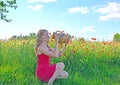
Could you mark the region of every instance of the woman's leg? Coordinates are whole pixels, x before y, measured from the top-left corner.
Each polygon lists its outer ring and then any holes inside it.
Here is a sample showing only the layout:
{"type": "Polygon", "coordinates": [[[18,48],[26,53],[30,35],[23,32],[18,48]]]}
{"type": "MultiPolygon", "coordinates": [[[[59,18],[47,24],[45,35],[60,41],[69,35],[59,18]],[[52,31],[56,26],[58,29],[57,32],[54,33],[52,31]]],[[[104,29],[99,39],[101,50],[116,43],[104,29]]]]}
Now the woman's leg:
{"type": "Polygon", "coordinates": [[[56,66],[56,70],[53,75],[50,79],[48,83],[48,85],[52,85],[55,79],[62,73],[65,66],[64,63],[60,62],[61,63],[57,63],[56,66]]]}
{"type": "MultiPolygon", "coordinates": [[[[68,72],[67,72],[63,70],[58,76],[57,78],[68,78],[68,72]]],[[[62,68],[64,69],[65,67],[64,63],[61,62],[56,64],[59,64],[57,65],[57,69],[62,68]]]]}
{"type": "Polygon", "coordinates": [[[67,72],[63,70],[61,73],[61,74],[58,75],[60,76],[56,77],[59,79],[68,78],[68,72],[67,72]]]}

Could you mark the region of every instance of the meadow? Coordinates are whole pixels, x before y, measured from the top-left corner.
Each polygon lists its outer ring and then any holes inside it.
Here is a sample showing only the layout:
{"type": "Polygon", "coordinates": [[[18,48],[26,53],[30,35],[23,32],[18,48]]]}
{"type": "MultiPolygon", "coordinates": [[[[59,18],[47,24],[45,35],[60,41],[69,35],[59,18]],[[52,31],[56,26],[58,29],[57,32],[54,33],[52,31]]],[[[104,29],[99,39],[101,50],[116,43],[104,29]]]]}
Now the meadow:
{"type": "MultiPolygon", "coordinates": [[[[61,61],[65,63],[65,70],[68,71],[69,75],[69,78],[67,79],[60,79],[55,80],[54,85],[120,85],[120,42],[108,42],[92,41],[94,42],[88,41],[81,41],[78,39],[77,39],[68,44],[68,45],[65,51],[64,55],[59,58],[52,58],[51,61],[52,65],[54,63],[61,62],[61,61]]],[[[0,43],[0,85],[48,85],[45,83],[43,83],[36,78],[35,73],[36,66],[37,60],[34,49],[35,45],[35,40],[33,39],[31,40],[11,40],[7,41],[1,40],[0,43]]],[[[52,40],[51,39],[49,45],[53,47],[54,47],[54,41],[52,40]]],[[[60,49],[62,46],[63,45],[59,45],[60,49]]]]}

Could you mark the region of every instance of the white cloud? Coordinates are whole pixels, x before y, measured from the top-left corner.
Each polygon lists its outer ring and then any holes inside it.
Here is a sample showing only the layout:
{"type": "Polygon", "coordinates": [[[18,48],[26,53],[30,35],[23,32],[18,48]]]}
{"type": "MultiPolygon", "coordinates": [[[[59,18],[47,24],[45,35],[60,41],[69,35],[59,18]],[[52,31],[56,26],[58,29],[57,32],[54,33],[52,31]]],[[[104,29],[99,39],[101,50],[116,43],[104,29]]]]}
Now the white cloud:
{"type": "Polygon", "coordinates": [[[41,0],[41,2],[56,2],[56,0],[41,0]]]}
{"type": "Polygon", "coordinates": [[[90,11],[86,8],[88,7],[73,7],[75,8],[71,8],[67,11],[70,13],[72,13],[81,12],[83,14],[85,14],[89,12],[90,11]]]}
{"type": "Polygon", "coordinates": [[[56,2],[56,0],[26,0],[29,2],[27,3],[39,2],[56,2]]]}
{"type": "Polygon", "coordinates": [[[105,21],[117,19],[120,19],[120,3],[114,2],[110,2],[108,3],[105,5],[104,5],[100,8],[96,9],[97,12],[105,14],[102,16],[101,15],[99,19],[102,21],[105,21]]]}
{"type": "Polygon", "coordinates": [[[106,21],[114,19],[120,19],[120,13],[111,13],[100,17],[101,22],[102,21],[106,21]]]}
{"type": "Polygon", "coordinates": [[[39,11],[43,6],[40,4],[34,6],[32,5],[30,5],[27,7],[36,11],[39,11]]]}
{"type": "Polygon", "coordinates": [[[34,7],[32,5],[28,5],[28,7],[26,7],[32,9],[34,7]]]}
{"type": "Polygon", "coordinates": [[[32,9],[38,11],[39,10],[43,7],[40,3],[39,5],[37,5],[32,9]]]}
{"type": "Polygon", "coordinates": [[[29,2],[27,3],[37,2],[41,0],[27,0],[29,2]]]}
{"type": "Polygon", "coordinates": [[[80,31],[85,32],[87,33],[88,32],[97,32],[99,30],[96,30],[94,26],[86,26],[88,27],[85,27],[80,31]]]}
{"type": "MultiPolygon", "coordinates": [[[[28,8],[33,9],[33,10],[38,11],[44,6],[42,4],[38,4],[34,6],[32,5],[28,5],[27,9],[28,8]]],[[[56,0],[27,0],[28,4],[29,3],[41,2],[45,3],[46,1],[46,3],[49,2],[56,2],[56,0]]]]}

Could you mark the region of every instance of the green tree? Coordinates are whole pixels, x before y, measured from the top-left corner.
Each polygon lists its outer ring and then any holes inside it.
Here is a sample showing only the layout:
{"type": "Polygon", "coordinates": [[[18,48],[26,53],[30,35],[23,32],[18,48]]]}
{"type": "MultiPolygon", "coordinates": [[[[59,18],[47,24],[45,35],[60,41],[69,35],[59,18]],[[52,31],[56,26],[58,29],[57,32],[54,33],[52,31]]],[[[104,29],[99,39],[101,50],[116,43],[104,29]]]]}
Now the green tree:
{"type": "Polygon", "coordinates": [[[36,33],[30,33],[29,36],[31,39],[35,39],[36,37],[36,33]]]}
{"type": "Polygon", "coordinates": [[[7,18],[7,15],[9,12],[8,8],[12,8],[16,9],[17,8],[16,1],[17,0],[0,0],[0,19],[5,21],[8,22],[12,21],[12,20],[7,18]]]}
{"type": "Polygon", "coordinates": [[[118,33],[117,32],[114,36],[114,41],[120,41],[120,34],[118,33]]]}

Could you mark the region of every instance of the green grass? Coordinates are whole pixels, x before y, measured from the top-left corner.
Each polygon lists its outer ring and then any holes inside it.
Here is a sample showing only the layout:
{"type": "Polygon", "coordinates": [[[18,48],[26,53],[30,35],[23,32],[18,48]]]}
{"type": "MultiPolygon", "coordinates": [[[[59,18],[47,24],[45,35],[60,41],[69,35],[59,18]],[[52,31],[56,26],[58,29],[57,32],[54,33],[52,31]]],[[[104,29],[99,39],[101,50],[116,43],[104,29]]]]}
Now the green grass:
{"type": "MultiPolygon", "coordinates": [[[[120,43],[115,42],[111,43],[107,42],[87,42],[89,41],[83,42],[78,41],[80,40],[75,40],[73,43],[68,45],[63,56],[60,58],[52,58],[51,61],[53,63],[61,62],[61,61],[65,63],[65,70],[68,71],[69,75],[69,78],[67,79],[59,79],[55,80],[54,85],[120,85],[120,43]]],[[[35,40],[11,40],[9,41],[0,41],[0,85],[48,85],[45,83],[43,83],[38,80],[35,75],[35,71],[37,62],[37,58],[35,55],[34,48],[35,44],[35,40]]],[[[52,42],[48,44],[52,46],[54,46],[54,42],[52,42]]]]}

